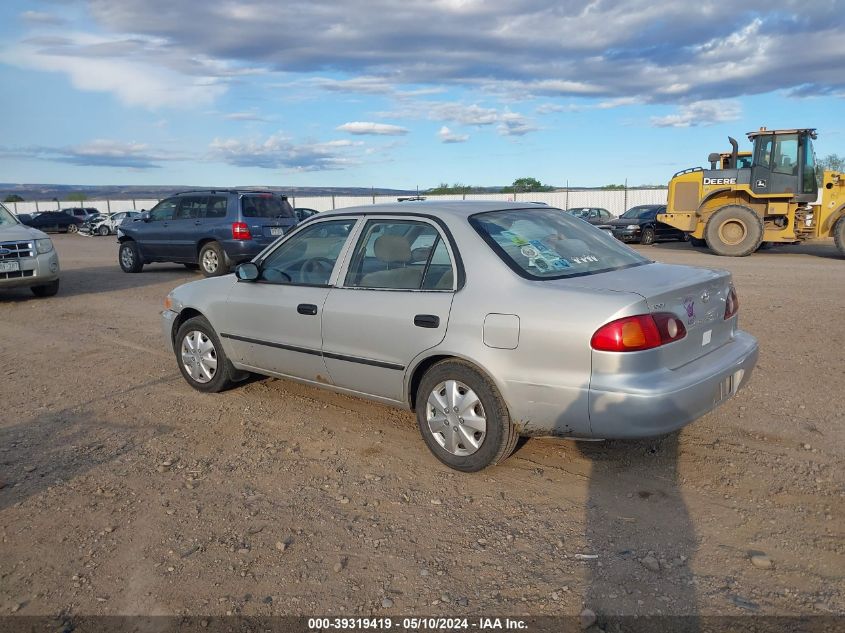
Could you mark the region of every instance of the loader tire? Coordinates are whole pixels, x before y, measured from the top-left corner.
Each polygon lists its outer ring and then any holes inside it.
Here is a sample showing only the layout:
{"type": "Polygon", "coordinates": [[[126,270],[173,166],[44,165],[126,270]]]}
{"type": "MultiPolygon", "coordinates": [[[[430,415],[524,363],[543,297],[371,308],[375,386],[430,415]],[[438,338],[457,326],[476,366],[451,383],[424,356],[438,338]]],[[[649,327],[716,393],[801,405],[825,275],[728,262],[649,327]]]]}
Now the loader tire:
{"type": "Polygon", "coordinates": [[[755,252],[762,242],[764,227],[762,220],[754,211],[747,207],[736,205],[728,205],[715,212],[709,219],[705,228],[704,235],[708,247],[716,254],[722,256],[743,257],[755,252]]]}
{"type": "Polygon", "coordinates": [[[835,244],[841,255],[845,258],[845,216],[842,216],[835,224],[833,230],[833,235],[835,244]]]}

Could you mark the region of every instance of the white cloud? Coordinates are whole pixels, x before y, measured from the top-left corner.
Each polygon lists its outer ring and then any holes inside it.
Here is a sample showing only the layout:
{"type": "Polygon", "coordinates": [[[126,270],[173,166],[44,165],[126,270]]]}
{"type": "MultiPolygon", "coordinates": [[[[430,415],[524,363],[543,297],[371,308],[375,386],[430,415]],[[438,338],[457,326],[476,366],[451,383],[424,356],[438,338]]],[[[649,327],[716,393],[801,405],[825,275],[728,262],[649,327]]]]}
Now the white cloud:
{"type": "Polygon", "coordinates": [[[538,128],[532,124],[528,119],[519,113],[510,112],[506,112],[501,115],[499,124],[496,129],[502,136],[521,136],[537,130],[538,128]]]}
{"type": "Polygon", "coordinates": [[[238,167],[257,167],[269,169],[280,169],[298,172],[338,170],[357,164],[359,159],[347,151],[358,145],[347,140],[340,140],[325,142],[310,142],[296,143],[291,139],[281,134],[275,134],[263,140],[253,139],[215,138],[209,146],[211,160],[218,160],[238,167]]]}
{"type": "Polygon", "coordinates": [[[698,101],[681,106],[676,113],[664,116],[651,118],[651,124],[656,127],[673,127],[682,128],[713,125],[718,123],[734,121],[739,119],[741,114],[741,107],[738,102],[729,100],[711,100],[707,101],[698,101]]]}
{"type": "Polygon", "coordinates": [[[466,134],[455,134],[447,126],[442,126],[437,135],[443,143],[460,143],[468,141],[470,137],[466,134]]]}
{"type": "Polygon", "coordinates": [[[34,146],[19,148],[0,147],[0,155],[8,157],[31,158],[71,164],[88,167],[113,167],[135,169],[148,169],[161,167],[158,163],[163,161],[184,159],[184,156],[154,151],[146,143],[126,142],[109,139],[96,139],[76,146],[60,147],[34,146]]]}
{"type": "Polygon", "coordinates": [[[254,111],[243,111],[224,114],[224,118],[228,120],[240,121],[263,122],[269,121],[269,119],[254,111]]]}
{"type": "Polygon", "coordinates": [[[124,47],[127,43],[80,34],[59,38],[33,39],[18,45],[0,50],[0,61],[19,67],[66,74],[79,90],[113,93],[123,104],[154,109],[164,107],[191,108],[209,104],[226,91],[226,83],[214,76],[190,76],[162,65],[144,61],[136,61],[134,57],[115,56],[116,49],[124,47]],[[97,54],[97,48],[104,49],[101,54],[97,54]]]}
{"type": "Polygon", "coordinates": [[[405,128],[395,125],[370,122],[349,122],[335,128],[339,131],[343,131],[356,135],[375,135],[398,136],[407,134],[409,130],[405,128]]]}
{"type": "Polygon", "coordinates": [[[36,25],[47,26],[59,26],[66,23],[65,19],[57,15],[45,12],[30,10],[21,13],[20,16],[23,21],[36,25]]]}

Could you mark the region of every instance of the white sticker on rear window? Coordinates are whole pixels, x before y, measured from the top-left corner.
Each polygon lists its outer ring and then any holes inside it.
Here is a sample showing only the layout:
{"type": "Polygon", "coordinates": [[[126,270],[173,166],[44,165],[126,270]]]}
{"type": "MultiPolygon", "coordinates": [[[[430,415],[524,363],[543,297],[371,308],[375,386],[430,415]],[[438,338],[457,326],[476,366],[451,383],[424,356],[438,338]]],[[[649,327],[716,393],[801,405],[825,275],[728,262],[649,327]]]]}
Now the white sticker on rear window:
{"type": "Polygon", "coordinates": [[[712,330],[708,330],[704,332],[702,340],[702,346],[704,346],[708,345],[711,341],[712,330]]]}

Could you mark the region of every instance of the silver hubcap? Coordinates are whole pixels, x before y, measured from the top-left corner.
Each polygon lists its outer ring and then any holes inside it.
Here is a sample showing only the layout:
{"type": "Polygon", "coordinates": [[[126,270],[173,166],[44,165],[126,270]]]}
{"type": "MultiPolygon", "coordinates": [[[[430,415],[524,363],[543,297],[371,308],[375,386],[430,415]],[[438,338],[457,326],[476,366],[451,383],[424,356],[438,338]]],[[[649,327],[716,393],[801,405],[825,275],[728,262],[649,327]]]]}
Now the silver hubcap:
{"type": "Polygon", "coordinates": [[[192,379],[200,383],[206,383],[213,379],[216,373],[218,364],[216,350],[210,338],[201,331],[190,331],[183,339],[181,347],[181,355],[183,366],[192,379]]]}
{"type": "Polygon", "coordinates": [[[131,268],[134,262],[134,255],[129,247],[123,247],[120,254],[122,264],[127,268],[131,268]]]}
{"type": "Polygon", "coordinates": [[[219,260],[216,252],[210,249],[205,251],[202,258],[202,262],[204,269],[208,272],[215,272],[219,264],[219,260]]]}
{"type": "Polygon", "coordinates": [[[73,233],[75,233],[78,229],[78,228],[75,224],[72,224],[68,225],[68,232],[73,233]]]}
{"type": "Polygon", "coordinates": [[[447,380],[437,385],[430,394],[427,401],[426,417],[429,429],[437,443],[451,454],[458,456],[467,456],[476,452],[482,446],[486,433],[486,417],[480,399],[467,385],[455,380],[447,380]]]}

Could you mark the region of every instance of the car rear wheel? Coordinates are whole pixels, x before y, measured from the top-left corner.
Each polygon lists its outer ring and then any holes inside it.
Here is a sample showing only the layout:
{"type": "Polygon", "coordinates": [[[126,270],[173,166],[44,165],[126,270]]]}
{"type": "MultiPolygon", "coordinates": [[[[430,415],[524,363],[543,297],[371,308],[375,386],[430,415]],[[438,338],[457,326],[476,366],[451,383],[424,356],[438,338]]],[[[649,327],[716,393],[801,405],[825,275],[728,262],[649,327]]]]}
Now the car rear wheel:
{"type": "Polygon", "coordinates": [[[59,289],[59,280],[55,280],[47,284],[31,287],[31,291],[35,296],[40,298],[54,296],[56,295],[59,289]]]}
{"type": "Polygon", "coordinates": [[[640,241],[641,245],[652,245],[655,241],[655,232],[653,228],[647,227],[642,230],[640,241]]]}
{"type": "Polygon", "coordinates": [[[202,247],[199,254],[199,263],[200,269],[204,276],[209,277],[220,276],[228,272],[228,262],[224,251],[218,242],[209,242],[202,247]]]}
{"type": "Polygon", "coordinates": [[[204,317],[199,316],[190,319],[181,325],[176,335],[174,347],[178,366],[184,378],[190,386],[199,391],[215,393],[228,389],[235,384],[231,374],[237,373],[230,365],[218,337],[210,324],[204,317]]]}
{"type": "Polygon", "coordinates": [[[111,233],[108,227],[104,225],[101,225],[98,229],[97,231],[100,236],[107,236],[111,233]]]}
{"type": "Polygon", "coordinates": [[[121,243],[119,250],[119,263],[122,270],[127,273],[139,273],[143,268],[143,263],[140,252],[136,243],[132,240],[121,243]]]}
{"type": "Polygon", "coordinates": [[[705,228],[705,237],[708,247],[715,253],[722,256],[732,256],[737,257],[746,256],[756,251],[762,241],[764,230],[763,222],[759,215],[749,208],[737,205],[728,205],[715,212],[709,219],[705,228]]]}
{"type": "Polygon", "coordinates": [[[77,233],[79,229],[77,225],[73,223],[72,223],[67,226],[67,232],[70,233],[77,233]]]}
{"type": "Polygon", "coordinates": [[[441,462],[454,469],[465,472],[475,472],[503,461],[512,453],[519,436],[511,420],[505,403],[492,381],[470,364],[460,360],[448,360],[435,364],[424,375],[416,394],[416,416],[421,435],[431,451],[441,462]]]}

